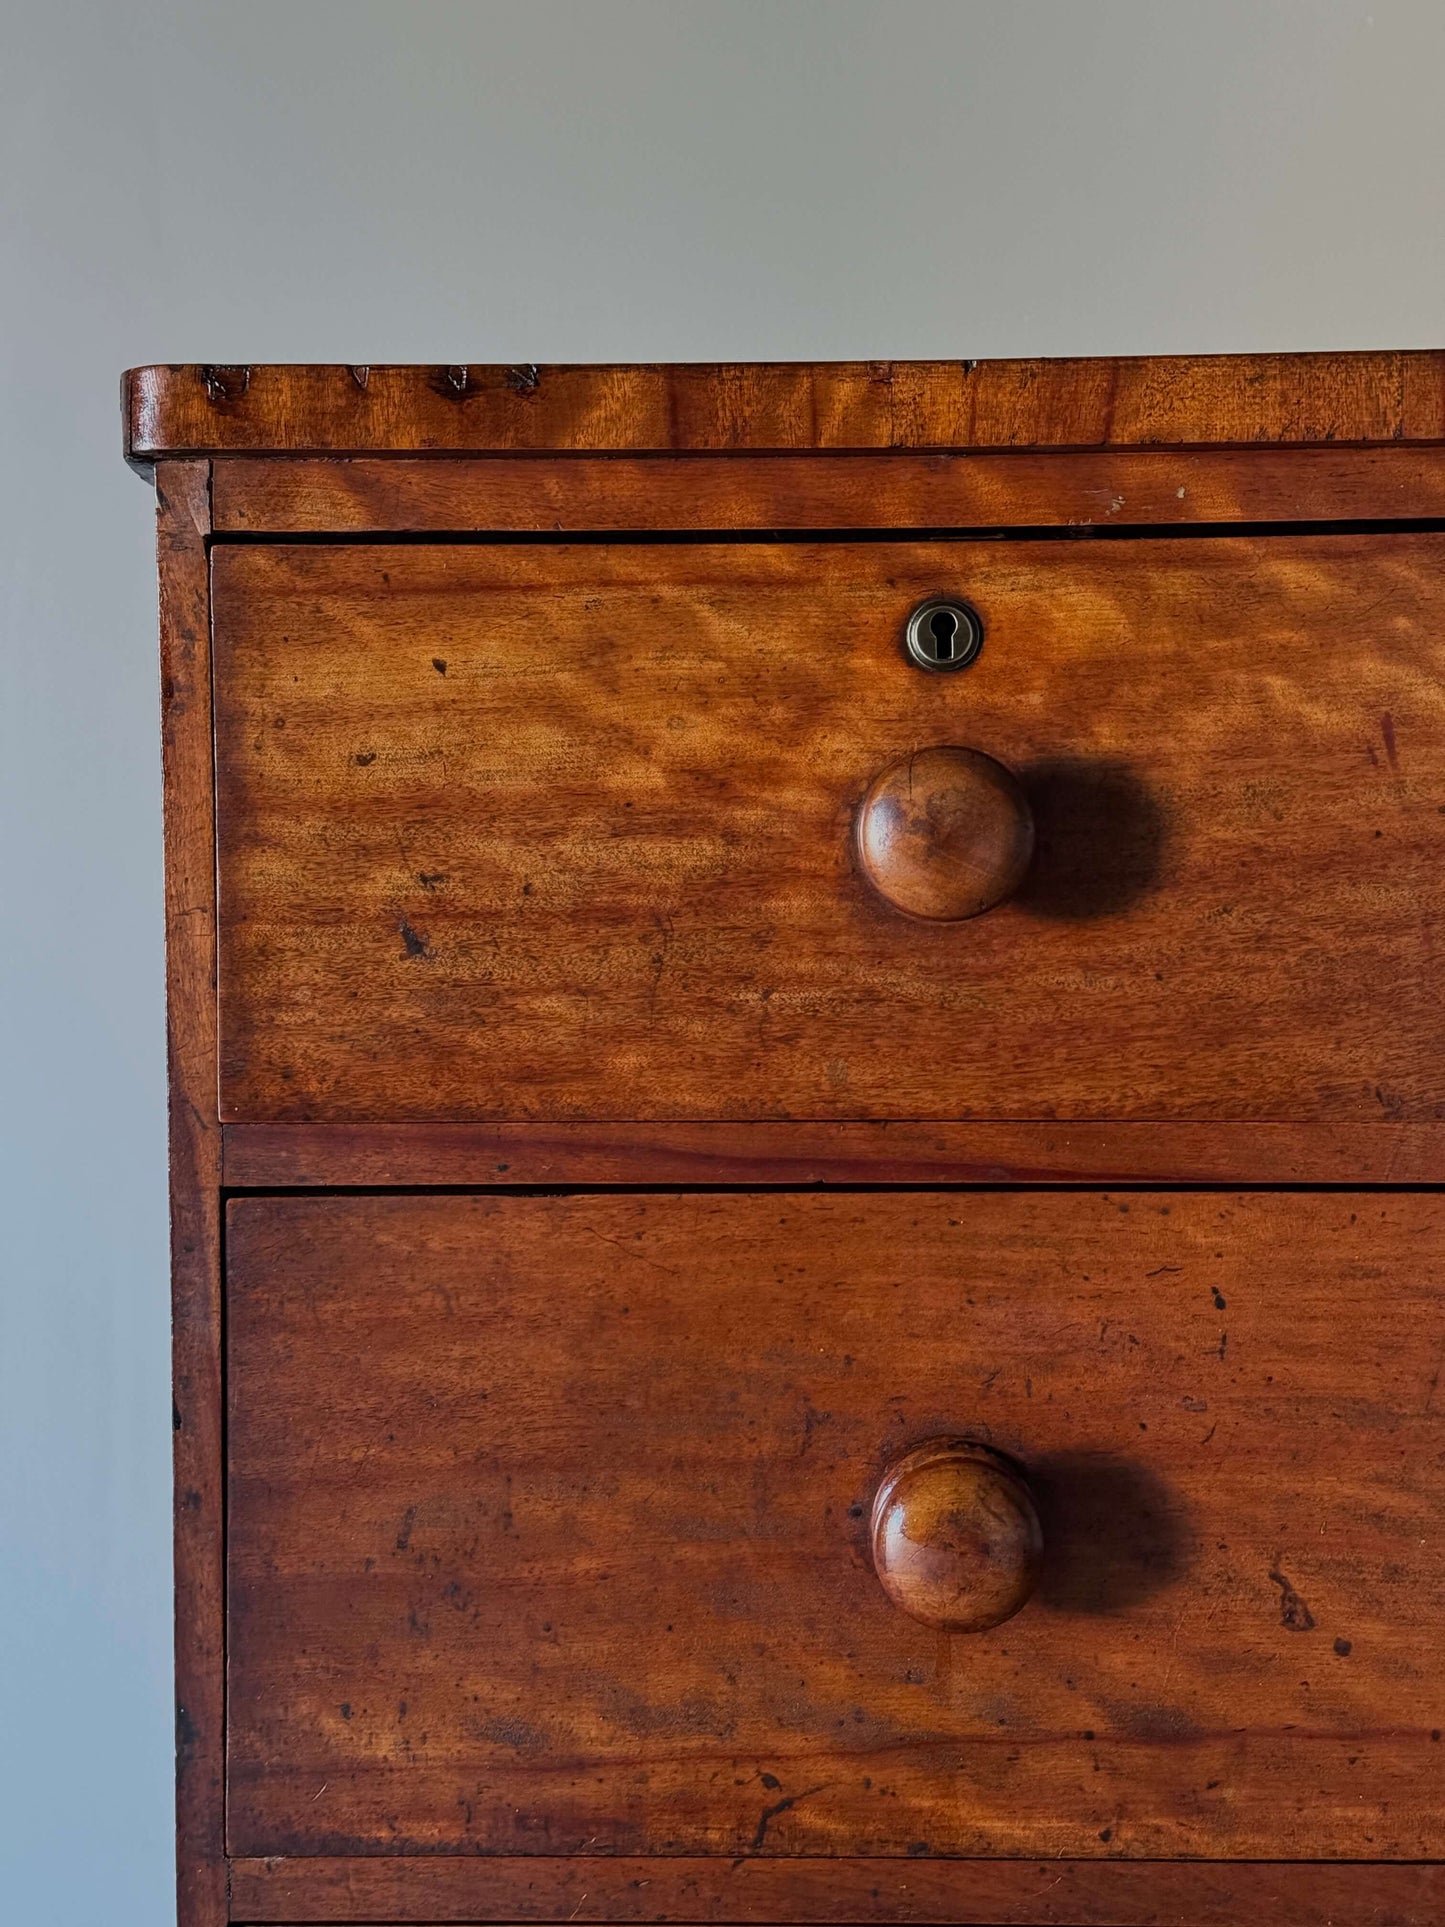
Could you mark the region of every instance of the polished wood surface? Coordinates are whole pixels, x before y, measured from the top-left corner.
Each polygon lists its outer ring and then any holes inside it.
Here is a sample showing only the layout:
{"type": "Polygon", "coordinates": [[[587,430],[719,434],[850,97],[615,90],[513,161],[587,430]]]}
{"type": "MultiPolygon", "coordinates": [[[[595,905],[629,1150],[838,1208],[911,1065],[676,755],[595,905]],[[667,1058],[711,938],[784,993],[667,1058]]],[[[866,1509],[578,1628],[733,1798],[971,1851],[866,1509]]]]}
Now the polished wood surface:
{"type": "Polygon", "coordinates": [[[751,1927],[817,1927],[817,1923],[854,1923],[873,1927],[1194,1927],[1436,1927],[1445,1910],[1445,1869],[1422,1865],[1165,1862],[889,1858],[747,1857],[734,1861],[679,1857],[379,1856],[347,1859],[236,1859],[232,1869],[233,1919],[247,1923],[382,1922],[431,1927],[446,1923],[654,1922],[749,1923],[751,1927]]]}
{"type": "Polygon", "coordinates": [[[229,1205],[230,1484],[229,1843],[238,1856],[457,1851],[640,1854],[1422,1859],[1440,1854],[1445,1582],[1431,1525],[1445,1499],[1438,1379],[1445,1325],[1437,1278],[1445,1199],[1435,1194],[875,1193],[242,1198],[229,1205]],[[1005,1627],[952,1641],[893,1608],[872,1570],[868,1507],[900,1450],[952,1432],[1026,1461],[1049,1551],[1035,1599],[1005,1627]]]}
{"type": "Polygon", "coordinates": [[[158,482],[166,815],[175,1394],[179,1923],[943,1922],[952,1927],[1434,1927],[1442,1915],[1438,1559],[1441,1196],[1445,1146],[1436,950],[1445,781],[1440,667],[1445,354],[670,368],[148,368],[126,379],[127,453],[158,482]],[[1032,1599],[994,1631],[941,1633],[891,1604],[874,1567],[871,1507],[901,1454],[945,1434],[980,1439],[1026,1470],[1046,1553],[1032,1599]],[[1038,859],[1014,898],[957,927],[900,917],[861,875],[853,825],[868,783],[890,760],[972,743],[1017,771],[1039,826],[1038,859]],[[985,654],[957,678],[910,670],[900,647],[907,610],[937,592],[981,607],[985,654]],[[231,1362],[222,1355],[222,1186],[231,1204],[231,1362]],[[229,1384],[235,1537],[226,1545],[223,1385],[229,1384]]]}
{"type": "Polygon", "coordinates": [[[302,457],[223,459],[216,464],[213,499],[214,527],[233,535],[326,532],[611,532],[1026,527],[1109,528],[1230,522],[1275,523],[1445,516],[1445,449],[1394,444],[1366,449],[1144,450],[1064,454],[910,453],[651,456],[316,460],[302,457]]]}
{"type": "Polygon", "coordinates": [[[1021,1468],[990,1448],[973,1440],[946,1438],[926,1441],[903,1454],[886,1469],[870,1509],[870,1539],[875,1569],[888,1598],[910,1617],[949,1634],[990,1631],[1018,1613],[1035,1591],[1044,1557],[1042,1531],[1034,1499],[1021,1468]]]}
{"type": "Polygon", "coordinates": [[[203,462],[164,463],[157,473],[157,526],[160,608],[163,791],[167,856],[165,882],[168,1098],[171,1221],[177,1817],[178,1910],[182,1927],[217,1927],[227,1916],[223,1821],[224,1731],[224,1593],[220,1213],[221,1143],[216,1104],[214,777],[210,705],[210,654],[208,466],[203,462]]]}
{"type": "Polygon", "coordinates": [[[122,385],[127,454],[135,462],[185,454],[769,449],[1098,447],[1445,442],[1445,354],[1416,352],[1029,360],[633,366],[154,365],[130,370],[122,385]]]}
{"type": "Polygon", "coordinates": [[[228,1120],[411,1121],[710,1118],[1430,1120],[1444,1105],[1445,1016],[1433,954],[1445,887],[1444,535],[1382,534],[1178,541],[221,548],[213,554],[220,796],[222,1096],[228,1120]],[[857,873],[849,824],[875,772],[920,747],[955,740],[984,747],[1020,777],[1038,825],[1038,854],[1016,898],[966,925],[923,925],[888,910],[857,873]],[[979,607],[987,637],[979,661],[957,676],[926,674],[902,655],[902,625],[921,598],[946,587],[979,607]]]}
{"type": "Polygon", "coordinates": [[[235,1124],[222,1127],[225,1183],[237,1188],[445,1185],[490,1187],[543,1184],[766,1185],[966,1184],[1099,1185],[1127,1183],[1384,1184],[1445,1183],[1445,1123],[1338,1125],[1243,1123],[801,1123],[762,1122],[641,1124],[359,1125],[235,1124]]]}
{"type": "Polygon", "coordinates": [[[973,748],[939,745],[916,750],[886,766],[870,783],[858,811],[855,827],[860,869],[886,904],[905,915],[929,922],[959,922],[981,914],[1016,893],[1034,853],[1035,827],[1028,798],[1015,776],[995,759],[973,748]]]}

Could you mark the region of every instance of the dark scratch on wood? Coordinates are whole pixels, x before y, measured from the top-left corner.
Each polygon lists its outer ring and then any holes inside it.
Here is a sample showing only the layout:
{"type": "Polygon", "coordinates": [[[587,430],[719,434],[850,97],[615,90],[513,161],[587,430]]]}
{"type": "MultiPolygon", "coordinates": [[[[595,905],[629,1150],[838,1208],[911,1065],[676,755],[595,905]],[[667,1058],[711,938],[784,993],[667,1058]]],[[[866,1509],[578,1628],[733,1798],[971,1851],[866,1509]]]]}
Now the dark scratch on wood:
{"type": "Polygon", "coordinates": [[[1301,1632],[1312,1630],[1316,1622],[1306,1603],[1283,1573],[1276,1566],[1268,1574],[1270,1581],[1281,1589],[1280,1608],[1281,1623],[1288,1631],[1301,1632]]]}
{"type": "Polygon", "coordinates": [[[403,917],[397,922],[407,958],[413,960],[429,960],[432,955],[430,943],[426,936],[418,931],[403,917]]]}
{"type": "Polygon", "coordinates": [[[826,1789],[823,1783],[783,1799],[763,1809],[750,1848],[753,1853],[760,1852],[764,1844],[769,1826],[774,1819],[806,1799],[826,1789]]]}

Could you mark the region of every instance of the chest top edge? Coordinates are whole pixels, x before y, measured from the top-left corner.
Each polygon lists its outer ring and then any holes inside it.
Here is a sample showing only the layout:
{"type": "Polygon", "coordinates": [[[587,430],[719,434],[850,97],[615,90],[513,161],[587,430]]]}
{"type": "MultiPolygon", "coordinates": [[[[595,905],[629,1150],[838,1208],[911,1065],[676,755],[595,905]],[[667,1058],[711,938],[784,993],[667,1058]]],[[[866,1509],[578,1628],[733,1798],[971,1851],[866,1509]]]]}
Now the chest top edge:
{"type": "Polygon", "coordinates": [[[1305,446],[1445,442],[1445,349],[1387,352],[973,360],[597,365],[160,364],[128,370],[122,384],[125,454],[133,463],[200,454],[584,452],[1305,446]]]}

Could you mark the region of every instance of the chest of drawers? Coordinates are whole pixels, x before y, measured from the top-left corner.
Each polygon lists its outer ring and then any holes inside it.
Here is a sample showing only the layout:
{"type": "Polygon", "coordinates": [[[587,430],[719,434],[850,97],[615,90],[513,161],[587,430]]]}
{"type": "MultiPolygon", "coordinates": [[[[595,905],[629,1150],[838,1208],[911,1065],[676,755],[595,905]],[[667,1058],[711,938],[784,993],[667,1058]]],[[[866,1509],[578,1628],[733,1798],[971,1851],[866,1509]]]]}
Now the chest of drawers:
{"type": "Polygon", "coordinates": [[[142,368],[126,378],[127,452],[158,485],[165,744],[176,1393],[179,1874],[182,1923],[933,1923],[1092,1927],[1427,1925],[1445,1913],[1445,1391],[1445,1019],[1437,954],[1445,883],[1445,356],[1420,354],[1167,361],[672,368],[142,368]]]}

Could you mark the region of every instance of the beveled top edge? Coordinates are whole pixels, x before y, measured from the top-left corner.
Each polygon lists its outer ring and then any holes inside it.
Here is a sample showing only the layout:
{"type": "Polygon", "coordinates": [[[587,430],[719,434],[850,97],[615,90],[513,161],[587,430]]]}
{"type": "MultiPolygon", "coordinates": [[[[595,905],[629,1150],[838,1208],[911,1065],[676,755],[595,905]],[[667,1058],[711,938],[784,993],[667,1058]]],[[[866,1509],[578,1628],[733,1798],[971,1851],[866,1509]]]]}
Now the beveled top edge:
{"type": "Polygon", "coordinates": [[[136,463],[195,456],[628,452],[1080,449],[1445,442],[1445,350],[1073,359],[634,365],[468,365],[434,366],[177,364],[133,368],[122,378],[126,457],[136,463]]]}

